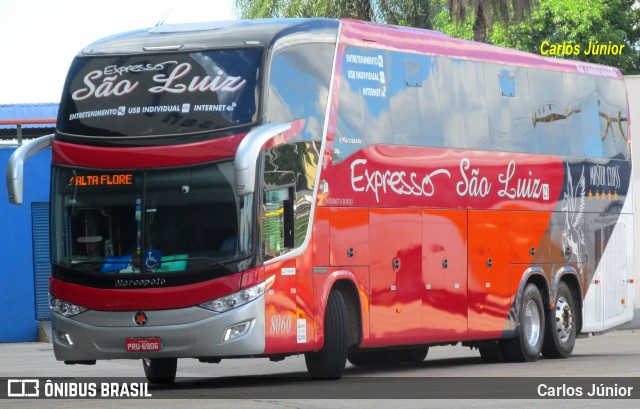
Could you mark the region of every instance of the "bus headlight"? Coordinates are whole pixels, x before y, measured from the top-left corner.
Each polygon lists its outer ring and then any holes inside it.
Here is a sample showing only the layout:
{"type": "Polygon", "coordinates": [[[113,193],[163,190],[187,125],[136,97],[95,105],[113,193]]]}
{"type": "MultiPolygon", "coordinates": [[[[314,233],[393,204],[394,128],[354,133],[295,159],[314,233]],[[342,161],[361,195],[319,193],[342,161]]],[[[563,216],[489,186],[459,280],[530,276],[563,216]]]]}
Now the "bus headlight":
{"type": "Polygon", "coordinates": [[[58,299],[54,297],[50,296],[49,304],[52,311],[65,317],[72,317],[88,310],[87,308],[74,304],[58,299]]]}
{"type": "Polygon", "coordinates": [[[200,304],[200,307],[219,313],[222,313],[248,303],[258,298],[266,292],[271,286],[275,280],[275,276],[272,276],[263,282],[257,285],[226,296],[222,297],[200,304]]]}

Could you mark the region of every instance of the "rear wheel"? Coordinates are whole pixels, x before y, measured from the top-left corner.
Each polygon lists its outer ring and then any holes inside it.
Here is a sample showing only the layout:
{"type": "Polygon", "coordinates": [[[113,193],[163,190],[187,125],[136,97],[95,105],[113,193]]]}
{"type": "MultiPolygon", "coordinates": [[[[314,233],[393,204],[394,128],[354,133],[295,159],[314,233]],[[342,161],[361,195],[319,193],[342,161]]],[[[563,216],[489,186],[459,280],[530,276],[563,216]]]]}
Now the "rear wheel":
{"type": "Polygon", "coordinates": [[[545,339],[542,351],[543,355],[547,358],[566,358],[570,356],[573,350],[577,333],[576,317],[576,313],[573,296],[570,289],[565,282],[561,282],[558,287],[556,293],[556,299],[554,304],[554,308],[550,310],[547,319],[546,326],[545,339]]]}
{"type": "Polygon", "coordinates": [[[521,298],[519,317],[520,330],[518,336],[512,339],[506,339],[501,342],[501,349],[506,360],[512,362],[518,362],[533,361],[537,360],[541,352],[544,339],[545,317],[542,299],[539,289],[531,283],[526,286],[521,298]]]}
{"type": "Polygon", "coordinates": [[[150,384],[169,384],[174,382],[175,380],[177,369],[177,358],[143,358],[143,366],[146,378],[150,384]]]}
{"type": "Polygon", "coordinates": [[[324,344],[322,350],[315,352],[311,352],[305,353],[305,360],[308,371],[313,379],[339,379],[342,375],[344,371],[347,357],[348,341],[348,321],[346,305],[343,297],[341,293],[337,291],[332,291],[329,296],[325,315],[324,344]]]}

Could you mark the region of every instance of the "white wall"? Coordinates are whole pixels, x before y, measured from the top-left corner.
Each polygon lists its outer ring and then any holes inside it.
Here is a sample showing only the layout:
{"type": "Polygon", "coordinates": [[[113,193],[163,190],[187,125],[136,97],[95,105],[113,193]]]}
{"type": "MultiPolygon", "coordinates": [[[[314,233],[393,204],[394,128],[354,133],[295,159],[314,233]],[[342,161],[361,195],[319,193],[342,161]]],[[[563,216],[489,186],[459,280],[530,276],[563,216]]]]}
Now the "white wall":
{"type": "Polygon", "coordinates": [[[640,75],[632,75],[630,76],[625,76],[628,96],[631,141],[632,157],[632,187],[634,191],[634,231],[633,254],[634,252],[634,280],[635,286],[634,309],[634,317],[632,322],[624,326],[626,328],[640,328],[640,195],[640,93],[640,75]]]}

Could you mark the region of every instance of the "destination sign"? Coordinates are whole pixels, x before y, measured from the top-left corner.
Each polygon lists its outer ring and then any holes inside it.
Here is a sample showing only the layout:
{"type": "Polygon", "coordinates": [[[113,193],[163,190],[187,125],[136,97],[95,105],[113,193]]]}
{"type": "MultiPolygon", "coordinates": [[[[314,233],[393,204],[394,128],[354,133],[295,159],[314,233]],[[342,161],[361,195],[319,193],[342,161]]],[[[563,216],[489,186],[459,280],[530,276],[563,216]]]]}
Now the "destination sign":
{"type": "Polygon", "coordinates": [[[133,185],[133,174],[99,174],[97,175],[82,175],[72,176],[70,180],[70,185],[77,186],[97,186],[120,185],[133,185]]]}

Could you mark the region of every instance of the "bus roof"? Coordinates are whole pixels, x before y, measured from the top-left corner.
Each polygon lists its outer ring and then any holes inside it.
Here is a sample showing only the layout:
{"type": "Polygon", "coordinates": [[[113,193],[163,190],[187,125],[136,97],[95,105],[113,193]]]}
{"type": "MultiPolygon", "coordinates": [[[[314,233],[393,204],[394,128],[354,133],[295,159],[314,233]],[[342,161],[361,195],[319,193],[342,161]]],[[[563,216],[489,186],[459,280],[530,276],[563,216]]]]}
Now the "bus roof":
{"type": "Polygon", "coordinates": [[[148,52],[183,51],[212,48],[226,48],[261,45],[270,47],[278,40],[288,37],[295,41],[315,42],[335,38],[340,25],[342,43],[346,44],[421,53],[452,58],[464,59],[574,73],[617,79],[623,79],[622,75],[617,68],[577,61],[548,57],[502,47],[453,38],[436,31],[352,20],[315,19],[265,19],[165,25],[119,34],[98,41],[81,50],[80,55],[121,54],[148,52]]]}
{"type": "Polygon", "coordinates": [[[378,48],[421,53],[452,58],[480,61],[498,64],[503,64],[582,74],[617,79],[623,79],[622,75],[617,68],[578,61],[543,56],[527,52],[481,43],[453,38],[436,31],[350,20],[342,20],[343,24],[341,28],[341,42],[351,45],[375,44],[378,48]]]}
{"type": "Polygon", "coordinates": [[[244,20],[201,23],[179,24],[162,25],[140,30],[123,33],[102,39],[84,48],[79,55],[122,54],[149,52],[178,51],[189,51],[201,49],[242,47],[259,45],[270,46],[283,37],[295,36],[298,41],[319,41],[328,36],[335,42],[339,25],[339,20],[323,19],[261,19],[259,20],[244,20]]]}

